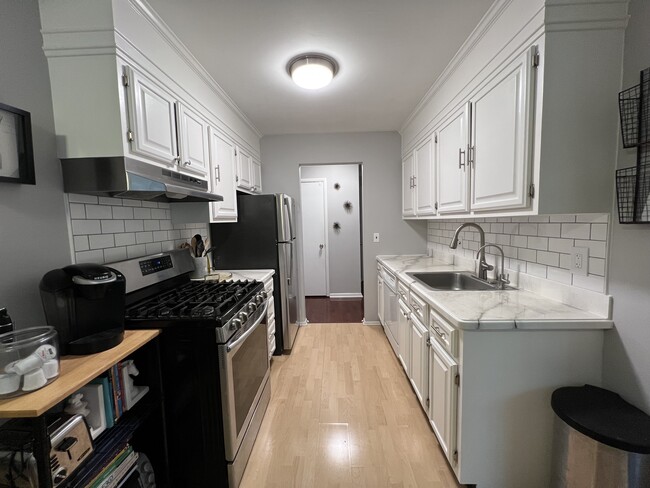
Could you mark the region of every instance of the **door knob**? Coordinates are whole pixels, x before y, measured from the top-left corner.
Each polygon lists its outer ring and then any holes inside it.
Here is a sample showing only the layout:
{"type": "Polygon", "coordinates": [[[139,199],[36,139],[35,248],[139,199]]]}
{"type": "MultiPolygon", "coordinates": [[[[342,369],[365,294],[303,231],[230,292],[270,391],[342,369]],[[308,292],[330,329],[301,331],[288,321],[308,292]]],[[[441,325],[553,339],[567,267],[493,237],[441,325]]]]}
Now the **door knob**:
{"type": "Polygon", "coordinates": [[[324,245],[322,244],[321,245],[320,243],[319,248],[321,251],[324,247],[324,245]]]}

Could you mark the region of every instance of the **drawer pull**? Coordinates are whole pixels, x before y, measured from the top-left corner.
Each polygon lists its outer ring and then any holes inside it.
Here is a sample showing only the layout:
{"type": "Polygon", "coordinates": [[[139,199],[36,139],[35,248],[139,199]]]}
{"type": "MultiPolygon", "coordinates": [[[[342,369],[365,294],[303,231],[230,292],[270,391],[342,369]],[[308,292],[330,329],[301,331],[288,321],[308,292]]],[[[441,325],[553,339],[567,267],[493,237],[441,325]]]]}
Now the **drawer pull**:
{"type": "Polygon", "coordinates": [[[433,328],[436,333],[440,338],[444,339],[446,334],[444,333],[440,327],[436,326],[433,327],[433,328]]]}
{"type": "Polygon", "coordinates": [[[401,298],[406,301],[406,295],[402,292],[399,293],[401,298]]]}
{"type": "Polygon", "coordinates": [[[421,314],[421,310],[420,307],[414,304],[412,305],[414,310],[419,314],[421,314]]]}

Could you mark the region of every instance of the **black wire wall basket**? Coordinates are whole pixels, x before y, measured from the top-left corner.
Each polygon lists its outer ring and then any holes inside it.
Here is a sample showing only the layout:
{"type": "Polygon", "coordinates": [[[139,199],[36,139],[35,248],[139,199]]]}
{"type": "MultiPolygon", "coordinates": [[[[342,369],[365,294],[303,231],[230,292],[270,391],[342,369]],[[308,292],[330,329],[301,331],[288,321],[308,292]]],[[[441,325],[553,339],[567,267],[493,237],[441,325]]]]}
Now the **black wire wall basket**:
{"type": "Polygon", "coordinates": [[[620,169],[616,171],[616,184],[619,219],[620,224],[650,223],[650,67],[641,72],[641,81],[639,85],[623,91],[619,95],[619,106],[623,146],[627,148],[637,147],[637,163],[635,167],[620,169]]]}

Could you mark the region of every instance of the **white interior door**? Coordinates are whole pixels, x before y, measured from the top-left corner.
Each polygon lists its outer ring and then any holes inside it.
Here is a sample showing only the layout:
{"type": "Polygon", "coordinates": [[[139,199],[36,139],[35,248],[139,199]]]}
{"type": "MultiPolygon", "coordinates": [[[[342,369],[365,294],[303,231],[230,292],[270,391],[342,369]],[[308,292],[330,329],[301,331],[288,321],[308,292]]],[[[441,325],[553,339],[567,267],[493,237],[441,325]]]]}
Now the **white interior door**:
{"type": "Polygon", "coordinates": [[[329,295],[328,284],[328,254],[327,231],[327,210],[326,179],[301,179],[301,196],[302,212],[304,279],[306,296],[325,296],[329,295]]]}

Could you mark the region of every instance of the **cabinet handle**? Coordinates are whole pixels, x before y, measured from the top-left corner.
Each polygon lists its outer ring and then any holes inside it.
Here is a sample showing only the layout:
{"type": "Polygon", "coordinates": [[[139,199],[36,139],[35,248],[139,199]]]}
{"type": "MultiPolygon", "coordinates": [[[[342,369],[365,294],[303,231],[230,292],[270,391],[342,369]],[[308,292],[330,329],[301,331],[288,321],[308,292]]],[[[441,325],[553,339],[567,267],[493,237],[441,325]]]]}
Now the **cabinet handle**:
{"type": "Polygon", "coordinates": [[[412,304],[414,310],[418,313],[422,312],[421,311],[420,307],[417,307],[419,306],[413,304],[413,306],[412,304]]]}
{"type": "Polygon", "coordinates": [[[468,160],[475,168],[475,146],[472,146],[468,145],[468,152],[467,157],[468,155],[468,160]]]}
{"type": "Polygon", "coordinates": [[[434,326],[433,328],[436,333],[440,338],[444,339],[445,335],[445,334],[438,326],[434,326]]]}
{"type": "Polygon", "coordinates": [[[217,181],[221,182],[220,173],[220,165],[217,165],[215,169],[215,177],[217,181]]]}
{"type": "Polygon", "coordinates": [[[458,163],[459,169],[460,169],[465,166],[466,163],[465,162],[466,151],[463,151],[460,147],[459,149],[458,163]],[[462,161],[461,163],[461,155],[463,156],[462,161]]]}
{"type": "Polygon", "coordinates": [[[413,179],[413,187],[415,188],[417,186],[416,183],[416,178],[418,177],[414,176],[412,177],[413,179]]]}
{"type": "Polygon", "coordinates": [[[188,161],[183,162],[183,166],[188,167],[186,166],[191,166],[191,161],[188,160],[188,161]]]}
{"type": "Polygon", "coordinates": [[[406,301],[406,295],[404,293],[400,292],[399,294],[402,299],[406,301]]]}

